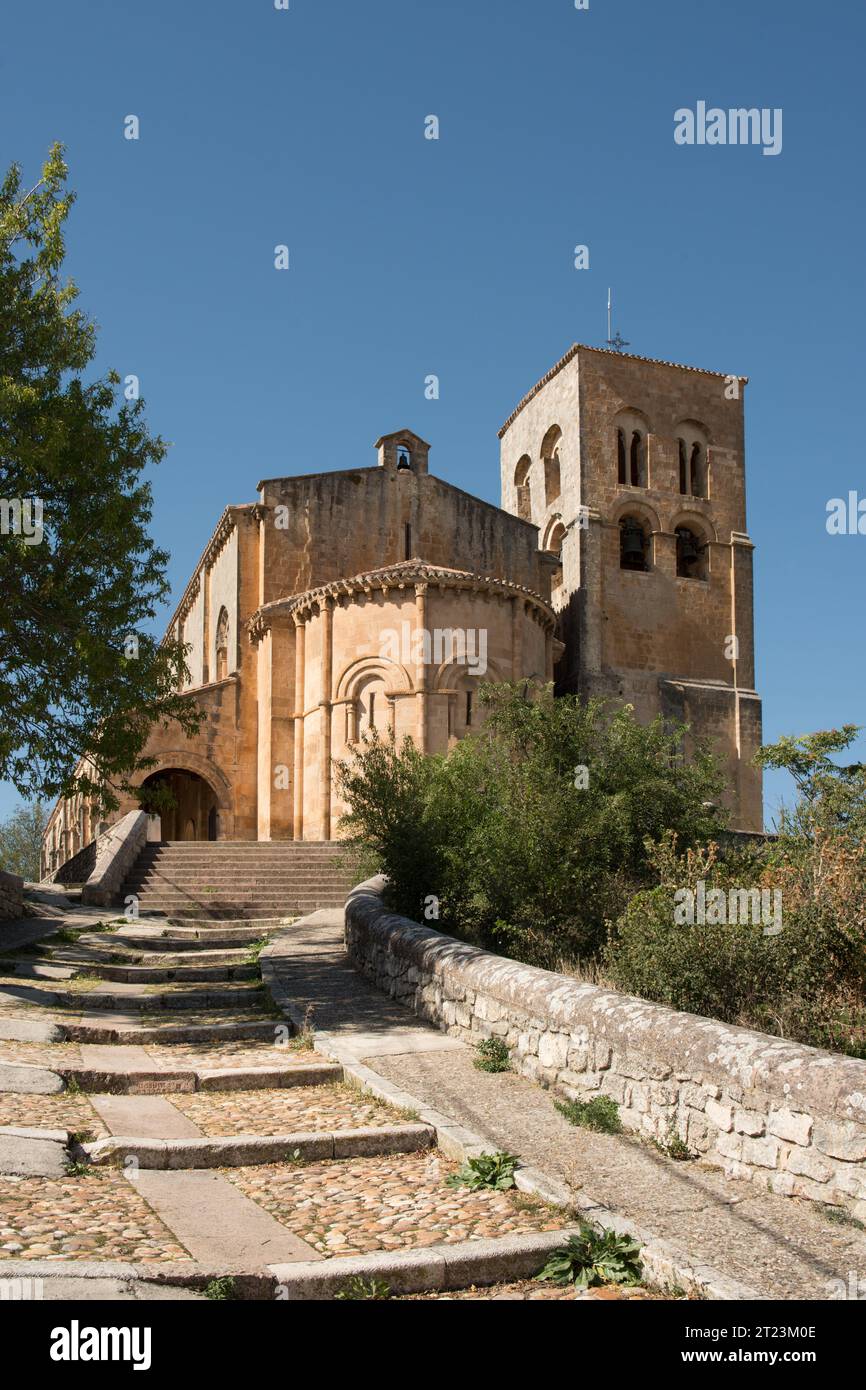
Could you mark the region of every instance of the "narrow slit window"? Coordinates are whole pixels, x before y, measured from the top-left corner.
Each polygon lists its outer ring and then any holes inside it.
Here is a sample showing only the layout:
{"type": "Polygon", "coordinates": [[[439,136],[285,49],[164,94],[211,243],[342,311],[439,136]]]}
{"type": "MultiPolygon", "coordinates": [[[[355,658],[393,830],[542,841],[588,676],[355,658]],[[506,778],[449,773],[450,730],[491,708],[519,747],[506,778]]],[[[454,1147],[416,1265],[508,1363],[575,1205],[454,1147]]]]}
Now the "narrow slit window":
{"type": "Polygon", "coordinates": [[[619,428],[617,434],[618,483],[623,485],[627,484],[626,448],[625,435],[623,429],[619,428]]]}
{"type": "Polygon", "coordinates": [[[407,523],[404,526],[404,559],[408,560],[412,558],[412,531],[411,524],[407,523]]]}
{"type": "Polygon", "coordinates": [[[467,728],[472,725],[473,707],[473,696],[472,691],[466,691],[466,716],[465,720],[467,728]]]}

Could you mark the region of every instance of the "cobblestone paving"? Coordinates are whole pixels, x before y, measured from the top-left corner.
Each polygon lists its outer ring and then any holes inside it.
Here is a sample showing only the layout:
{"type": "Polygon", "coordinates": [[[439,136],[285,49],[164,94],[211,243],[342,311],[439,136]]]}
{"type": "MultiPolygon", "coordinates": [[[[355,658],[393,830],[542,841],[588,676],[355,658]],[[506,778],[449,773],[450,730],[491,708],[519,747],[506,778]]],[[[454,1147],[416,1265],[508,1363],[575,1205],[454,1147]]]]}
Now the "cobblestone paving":
{"type": "Polygon", "coordinates": [[[0,1062],[20,1063],[55,1069],[59,1067],[67,1067],[80,1064],[80,1049],[77,1043],[36,1043],[2,1040],[0,1044],[0,1062]]]}
{"type": "Polygon", "coordinates": [[[0,1177],[0,1259],[90,1259],[171,1262],[190,1258],[168,1229],[123,1176],[106,1171],[101,1174],[60,1179],[0,1177]]]}
{"type": "Polygon", "coordinates": [[[339,1084],[306,1088],[263,1090],[250,1093],[238,1092],[204,1092],[171,1096],[172,1103],[209,1136],[226,1136],[251,1133],[268,1134],[295,1132],[311,1132],[400,1123],[403,1118],[398,1111],[371,1099],[363,1099],[356,1090],[339,1084]]]}
{"type": "Polygon", "coordinates": [[[556,1230],[564,1219],[546,1209],[519,1209],[508,1193],[447,1188],[443,1181],[456,1167],[437,1154],[411,1154],[294,1165],[275,1165],[221,1170],[240,1190],[325,1256],[347,1256],[538,1231],[556,1230]]]}
{"type": "Polygon", "coordinates": [[[86,1096],[66,1093],[58,1095],[21,1095],[0,1093],[0,1126],[29,1127],[47,1129],[64,1129],[77,1132],[91,1131],[95,1137],[103,1137],[109,1132],[86,1096]]]}
{"type": "Polygon", "coordinates": [[[167,1069],[188,1068],[192,1069],[288,1067],[322,1065],[322,1058],[308,1050],[295,1050],[287,1045],[276,1046],[268,1042],[257,1043],[244,1040],[224,1040],[219,1042],[152,1045],[144,1047],[148,1056],[158,1065],[167,1069]]]}

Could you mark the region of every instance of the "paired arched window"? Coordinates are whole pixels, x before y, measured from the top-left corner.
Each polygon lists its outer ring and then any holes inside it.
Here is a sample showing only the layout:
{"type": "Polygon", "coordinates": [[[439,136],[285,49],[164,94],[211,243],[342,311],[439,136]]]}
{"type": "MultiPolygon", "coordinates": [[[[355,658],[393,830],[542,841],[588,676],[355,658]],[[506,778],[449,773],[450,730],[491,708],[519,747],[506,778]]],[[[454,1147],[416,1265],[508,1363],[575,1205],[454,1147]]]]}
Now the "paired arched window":
{"type": "Polygon", "coordinates": [[[679,490],[681,495],[688,495],[704,498],[708,496],[708,461],[707,452],[708,442],[705,430],[695,422],[685,422],[678,427],[679,490]]]}
{"type": "Polygon", "coordinates": [[[639,517],[632,515],[622,517],[619,524],[620,530],[620,568],[638,572],[647,572],[649,568],[649,539],[646,526],[639,517]]]}
{"type": "Polygon", "coordinates": [[[641,415],[635,411],[628,410],[620,413],[616,425],[617,478],[619,485],[644,488],[648,486],[647,455],[647,443],[648,431],[646,423],[641,415]]]}
{"type": "Polygon", "coordinates": [[[707,578],[706,561],[707,549],[705,541],[693,528],[686,526],[677,526],[676,531],[676,572],[678,577],[690,579],[703,579],[707,578]]]}
{"type": "Polygon", "coordinates": [[[222,607],[218,617],[215,641],[215,658],[216,662],[215,677],[217,681],[225,679],[228,673],[228,654],[229,620],[226,608],[222,607]]]}

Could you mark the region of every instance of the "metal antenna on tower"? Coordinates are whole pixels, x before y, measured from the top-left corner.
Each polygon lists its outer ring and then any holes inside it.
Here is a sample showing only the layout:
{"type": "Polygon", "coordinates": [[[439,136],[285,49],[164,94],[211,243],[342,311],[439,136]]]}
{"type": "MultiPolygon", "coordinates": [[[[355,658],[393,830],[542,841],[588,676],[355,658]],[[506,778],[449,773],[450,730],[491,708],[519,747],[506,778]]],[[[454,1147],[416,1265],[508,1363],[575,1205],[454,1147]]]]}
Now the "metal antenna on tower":
{"type": "Polygon", "coordinates": [[[607,311],[607,323],[608,331],[607,346],[613,350],[619,352],[623,351],[625,347],[630,345],[629,341],[623,339],[618,331],[612,336],[612,326],[611,317],[612,301],[611,290],[609,286],[608,294],[607,311]]]}

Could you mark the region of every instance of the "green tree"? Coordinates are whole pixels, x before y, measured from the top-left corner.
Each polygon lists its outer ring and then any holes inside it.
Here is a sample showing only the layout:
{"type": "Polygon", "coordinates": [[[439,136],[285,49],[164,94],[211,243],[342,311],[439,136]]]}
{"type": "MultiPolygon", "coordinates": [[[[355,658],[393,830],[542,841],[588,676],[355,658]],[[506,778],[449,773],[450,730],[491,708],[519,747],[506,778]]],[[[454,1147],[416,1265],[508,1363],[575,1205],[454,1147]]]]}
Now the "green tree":
{"type": "Polygon", "coordinates": [[[40,854],[42,838],[48,817],[46,804],[38,798],[20,806],[4,821],[0,823],[0,869],[20,876],[28,881],[38,881],[40,877],[40,854]]]}
{"type": "Polygon", "coordinates": [[[153,723],[176,721],[189,733],[199,722],[194,704],[176,694],[184,667],[184,649],[174,641],[161,644],[144,630],[168,593],[167,556],[148,536],[153,502],[145,471],[164,457],[166,444],[147,430],[142,399],[125,400],[115,371],[88,382],[84,375],[95,354],[95,327],[75,305],[77,288],[62,275],[64,252],[63,228],[75,196],[66,189],[67,170],[61,146],[54,146],[35,186],[24,192],[20,168],[13,164],[0,187],[0,590],[0,776],[12,781],[22,796],[85,793],[107,810],[116,806],[118,789],[129,789],[132,775],[151,764],[141,756],[153,723]]]}
{"type": "Polygon", "coordinates": [[[703,842],[724,826],[724,814],[715,806],[725,783],[709,751],[701,745],[683,757],[684,727],[668,728],[660,720],[641,726],[630,707],[615,709],[601,701],[553,696],[550,686],[527,699],[521,686],[500,685],[485,687],[480,694],[488,716],[479,734],[461,741],[446,757],[422,758],[409,740],[400,748],[374,737],[338,774],[350,811],[343,824],[355,841],[370,851],[389,880],[390,903],[400,912],[538,964],[554,968],[561,960],[594,954],[604,940],[605,920],[617,915],[636,888],[648,880],[646,841],[675,830],[684,844],[703,842]]]}

